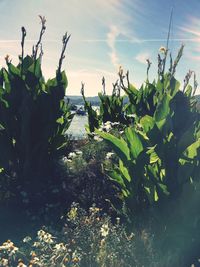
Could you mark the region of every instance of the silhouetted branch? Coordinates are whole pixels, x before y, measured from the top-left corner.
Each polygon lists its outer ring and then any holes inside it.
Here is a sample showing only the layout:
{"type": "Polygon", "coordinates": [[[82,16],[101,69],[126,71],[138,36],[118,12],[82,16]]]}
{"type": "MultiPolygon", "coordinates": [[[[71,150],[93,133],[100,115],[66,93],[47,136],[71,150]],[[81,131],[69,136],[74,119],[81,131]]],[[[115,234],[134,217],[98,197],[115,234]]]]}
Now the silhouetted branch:
{"type": "Polygon", "coordinates": [[[151,66],[152,62],[151,63],[149,59],[145,60],[147,61],[147,80],[149,80],[149,76],[148,78],[149,74],[149,70],[151,66]]]}
{"type": "Polygon", "coordinates": [[[192,75],[193,71],[189,70],[184,79],[183,93],[184,91],[185,93],[186,88],[189,83],[189,81],[192,75]]]}
{"type": "Polygon", "coordinates": [[[58,73],[62,72],[61,71],[62,63],[65,57],[64,52],[65,54],[66,47],[69,40],[71,36],[72,35],[68,35],[66,32],[65,35],[63,37],[62,41],[63,45],[60,58],[59,60],[58,73]]]}
{"type": "Polygon", "coordinates": [[[107,94],[106,93],[105,85],[106,87],[105,82],[105,77],[103,77],[102,80],[102,88],[103,86],[102,91],[103,95],[107,94]]]}
{"type": "Polygon", "coordinates": [[[24,46],[26,34],[26,30],[23,26],[21,29],[22,33],[21,48],[22,48],[21,59],[21,76],[23,73],[23,67],[24,53],[24,46]]]}
{"type": "Polygon", "coordinates": [[[42,26],[40,32],[39,38],[37,43],[36,46],[33,46],[32,51],[32,56],[35,61],[37,58],[38,49],[41,43],[42,39],[42,37],[46,29],[46,20],[44,16],[43,18],[40,14],[39,17],[41,21],[42,26]]]}
{"type": "Polygon", "coordinates": [[[196,74],[194,71],[194,85],[193,96],[194,96],[198,87],[198,83],[196,79],[196,74]]]}
{"type": "Polygon", "coordinates": [[[184,44],[182,44],[178,52],[178,54],[175,60],[174,61],[172,68],[171,75],[174,76],[176,71],[176,67],[177,67],[179,61],[183,54],[184,44]]]}

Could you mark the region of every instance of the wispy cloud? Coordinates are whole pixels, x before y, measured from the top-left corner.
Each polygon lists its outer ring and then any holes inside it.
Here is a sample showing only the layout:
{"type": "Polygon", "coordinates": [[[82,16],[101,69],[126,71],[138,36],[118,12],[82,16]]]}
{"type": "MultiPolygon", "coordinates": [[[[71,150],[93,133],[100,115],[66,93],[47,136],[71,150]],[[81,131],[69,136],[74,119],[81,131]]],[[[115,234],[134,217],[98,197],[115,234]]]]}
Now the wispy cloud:
{"type": "Polygon", "coordinates": [[[109,55],[110,57],[111,62],[115,68],[118,68],[119,66],[119,60],[116,49],[115,44],[117,38],[120,33],[119,29],[116,26],[112,25],[111,27],[110,25],[110,30],[107,35],[107,43],[110,49],[109,55]]]}
{"type": "Polygon", "coordinates": [[[200,58],[199,53],[200,55],[200,48],[199,50],[200,42],[200,30],[199,32],[200,26],[200,19],[196,17],[189,16],[185,24],[179,27],[180,32],[179,34],[181,37],[182,38],[189,42],[191,41],[190,50],[186,52],[186,57],[191,60],[198,62],[200,58]]]}
{"type": "Polygon", "coordinates": [[[137,61],[143,64],[146,64],[147,59],[150,59],[151,55],[149,52],[144,52],[137,54],[135,58],[137,61]]]}

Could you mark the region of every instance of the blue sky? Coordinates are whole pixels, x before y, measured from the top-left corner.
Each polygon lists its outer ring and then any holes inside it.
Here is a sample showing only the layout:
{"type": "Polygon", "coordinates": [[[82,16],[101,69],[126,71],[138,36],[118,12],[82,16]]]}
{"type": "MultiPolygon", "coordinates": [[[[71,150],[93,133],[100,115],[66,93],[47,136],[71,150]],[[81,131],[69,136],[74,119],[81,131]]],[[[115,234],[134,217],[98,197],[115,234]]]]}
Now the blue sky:
{"type": "Polygon", "coordinates": [[[107,91],[111,92],[112,88],[112,84],[117,78],[117,72],[120,65],[125,69],[129,69],[131,82],[139,87],[146,77],[146,59],[149,58],[152,62],[152,66],[150,72],[150,78],[153,79],[157,74],[157,54],[160,47],[166,45],[166,39],[168,30],[169,18],[172,7],[174,8],[173,15],[172,32],[169,44],[169,48],[173,56],[175,56],[181,44],[185,44],[184,54],[178,67],[177,74],[177,78],[182,82],[189,69],[196,71],[197,79],[200,83],[200,0],[170,0],[166,1],[162,0],[59,0],[0,0],[0,8],[1,12],[0,21],[0,64],[5,65],[4,58],[6,54],[9,54],[15,64],[17,61],[17,57],[20,52],[21,26],[25,26],[27,32],[26,53],[30,53],[32,46],[37,40],[40,27],[38,15],[42,15],[46,17],[47,21],[47,27],[43,42],[44,55],[43,62],[43,72],[46,78],[54,77],[62,44],[61,43],[62,35],[67,31],[72,34],[67,50],[66,57],[63,67],[66,71],[68,77],[69,83],[67,94],[72,95],[80,94],[80,85],[82,80],[85,84],[86,95],[96,95],[101,89],[101,78],[105,75],[107,86],[107,91]]]}

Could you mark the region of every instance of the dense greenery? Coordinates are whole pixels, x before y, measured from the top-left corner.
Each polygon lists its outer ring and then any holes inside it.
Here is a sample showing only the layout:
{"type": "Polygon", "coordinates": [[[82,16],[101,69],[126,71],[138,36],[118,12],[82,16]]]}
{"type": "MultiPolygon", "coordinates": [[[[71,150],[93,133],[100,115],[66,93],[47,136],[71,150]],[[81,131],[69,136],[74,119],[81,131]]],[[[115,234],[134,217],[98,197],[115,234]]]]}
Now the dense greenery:
{"type": "Polygon", "coordinates": [[[129,97],[129,102],[125,107],[128,111],[132,110],[134,117],[134,123],[128,127],[125,127],[123,137],[116,137],[116,135],[96,130],[96,132],[110,144],[112,148],[119,158],[119,163],[113,165],[107,172],[111,179],[118,183],[122,190],[123,198],[127,203],[127,207],[130,211],[130,215],[137,210],[141,213],[141,209],[148,206],[154,202],[165,200],[168,197],[174,197],[179,195],[182,189],[183,185],[187,182],[191,184],[199,178],[200,168],[200,125],[199,121],[200,115],[195,106],[195,100],[192,87],[188,84],[189,80],[185,81],[184,90],[180,91],[180,84],[174,77],[176,62],[178,62],[182,53],[182,46],[174,63],[170,68],[170,71],[166,73],[159,72],[158,81],[151,83],[147,80],[145,85],[138,90],[130,84],[128,78],[127,87],[124,86],[123,77],[123,72],[120,73],[122,87],[129,97]]]}
{"type": "Polygon", "coordinates": [[[45,23],[45,18],[41,18],[42,26],[38,42],[33,48],[33,52],[31,56],[24,56],[24,46],[26,34],[26,30],[22,27],[22,52],[17,66],[14,66],[8,55],[6,58],[7,68],[0,69],[0,148],[1,152],[0,159],[0,163],[3,177],[8,177],[6,182],[4,178],[4,183],[8,183],[12,180],[21,187],[20,191],[27,190],[27,186],[33,190],[39,190],[41,183],[44,186],[53,172],[53,167],[54,161],[59,159],[66,153],[68,140],[66,133],[73,116],[70,112],[69,105],[64,101],[65,91],[67,84],[67,78],[64,71],[61,71],[62,63],[66,46],[70,37],[66,33],[63,38],[63,46],[58,68],[56,72],[56,77],[46,82],[42,74],[41,65],[43,50],[42,52],[41,40],[46,28],[45,23]]]}
{"type": "MultiPolygon", "coordinates": [[[[26,29],[22,27],[21,55],[19,57],[19,63],[15,66],[6,55],[7,67],[0,70],[0,175],[1,182],[0,193],[0,210],[3,217],[8,212],[12,213],[12,219],[18,230],[24,226],[30,232],[20,234],[33,236],[33,231],[45,223],[48,227],[38,231],[36,239],[27,236],[21,244],[16,236],[17,248],[9,239],[0,246],[0,266],[75,266],[94,266],[105,267],[110,266],[153,266],[157,267],[188,266],[199,256],[200,234],[199,196],[200,150],[200,116],[195,97],[197,86],[195,73],[189,71],[184,80],[183,89],[175,78],[176,68],[183,52],[183,45],[174,61],[170,58],[169,70],[165,71],[168,50],[161,48],[158,58],[158,78],[150,83],[148,76],[151,64],[148,59],[146,82],[138,90],[129,82],[129,73],[124,74],[123,69],[119,69],[119,79],[113,86],[112,96],[106,95],[105,79],[102,80],[103,90],[99,95],[101,109],[96,111],[84,96],[84,83],[81,90],[88,117],[88,137],[81,141],[70,140],[66,132],[73,118],[70,109],[69,103],[64,101],[67,79],[65,72],[61,70],[66,47],[70,37],[66,33],[63,37],[63,45],[55,78],[45,81],[42,74],[41,63],[43,54],[41,41],[46,29],[45,18],[40,16],[42,27],[36,44],[31,55],[24,56],[26,29]],[[193,74],[195,86],[188,84],[193,74]],[[13,205],[13,198],[18,205],[13,205]]],[[[10,236],[9,225],[1,220],[0,225],[2,230],[0,238],[4,238],[3,231],[10,236]]]]}

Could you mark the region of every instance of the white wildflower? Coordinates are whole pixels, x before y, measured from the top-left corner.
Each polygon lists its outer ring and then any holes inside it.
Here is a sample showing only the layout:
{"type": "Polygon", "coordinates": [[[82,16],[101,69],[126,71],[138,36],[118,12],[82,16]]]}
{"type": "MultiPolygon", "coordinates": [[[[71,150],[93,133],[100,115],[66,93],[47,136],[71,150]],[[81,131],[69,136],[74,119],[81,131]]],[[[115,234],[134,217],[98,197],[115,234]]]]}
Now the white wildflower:
{"type": "Polygon", "coordinates": [[[34,242],[33,245],[33,247],[37,247],[36,248],[40,246],[40,242],[34,242]]]}
{"type": "Polygon", "coordinates": [[[108,159],[113,158],[111,157],[115,154],[112,152],[108,152],[106,155],[106,159],[108,159]]]}
{"type": "Polygon", "coordinates": [[[112,128],[112,126],[108,124],[109,125],[105,125],[104,128],[106,131],[107,132],[109,132],[112,128]]]}
{"type": "Polygon", "coordinates": [[[89,208],[89,211],[92,213],[96,213],[100,211],[100,208],[95,207],[97,206],[93,206],[89,208]]]}
{"type": "Polygon", "coordinates": [[[70,152],[68,155],[68,159],[72,159],[76,157],[77,156],[75,152],[70,152]]]}
{"type": "Polygon", "coordinates": [[[9,252],[9,256],[11,257],[12,256],[19,250],[18,247],[13,247],[9,252]]]}
{"type": "Polygon", "coordinates": [[[102,236],[105,237],[109,234],[109,228],[108,223],[104,223],[106,224],[103,224],[100,230],[102,236]]]}
{"type": "Polygon", "coordinates": [[[105,129],[107,132],[112,129],[112,122],[108,121],[104,123],[102,127],[104,131],[105,129]]]}
{"type": "Polygon", "coordinates": [[[25,265],[21,260],[17,266],[18,267],[27,267],[27,265],[25,265]]]}
{"type": "Polygon", "coordinates": [[[103,139],[98,136],[94,136],[94,140],[98,142],[102,141],[103,139]]]}
{"type": "Polygon", "coordinates": [[[8,265],[8,259],[4,258],[0,258],[0,266],[6,266],[7,267],[8,265]]]}
{"type": "Polygon", "coordinates": [[[111,125],[113,123],[111,121],[107,121],[103,124],[106,125],[111,125]]]}
{"type": "Polygon", "coordinates": [[[166,54],[167,53],[167,49],[165,47],[161,46],[159,50],[160,53],[166,54]]]}
{"type": "Polygon", "coordinates": [[[39,230],[37,234],[38,236],[39,241],[51,244],[53,243],[53,239],[51,238],[53,238],[51,234],[49,233],[44,232],[46,231],[40,230],[39,230]]]}
{"type": "Polygon", "coordinates": [[[30,236],[26,236],[23,240],[24,243],[27,243],[31,241],[32,240],[30,236]]]}
{"type": "Polygon", "coordinates": [[[66,247],[63,243],[59,243],[55,245],[54,248],[57,252],[61,252],[66,251],[66,247]]]}

